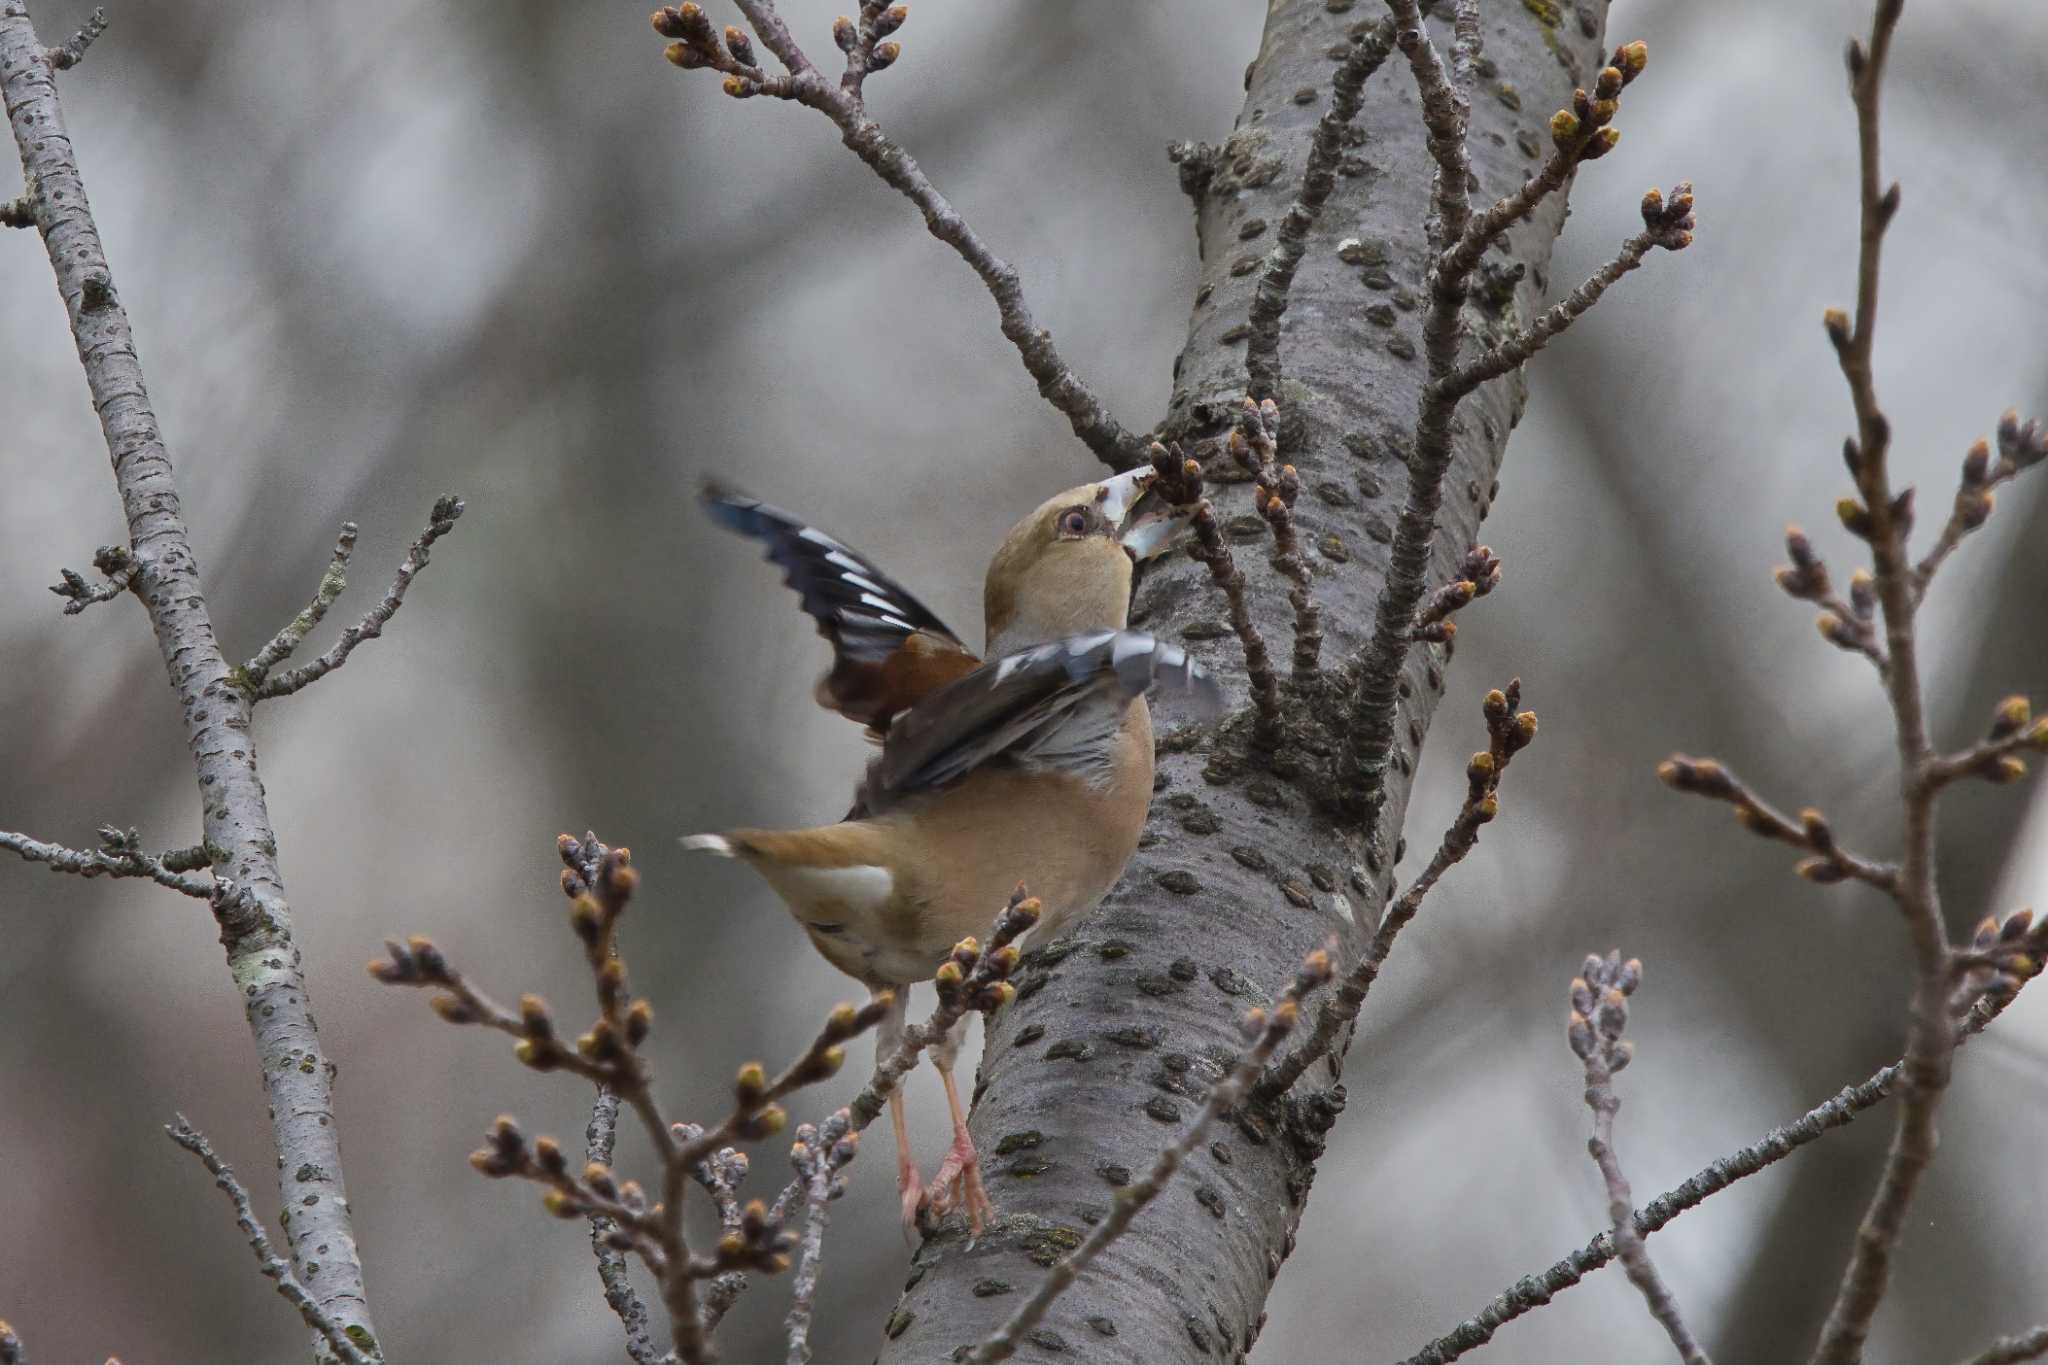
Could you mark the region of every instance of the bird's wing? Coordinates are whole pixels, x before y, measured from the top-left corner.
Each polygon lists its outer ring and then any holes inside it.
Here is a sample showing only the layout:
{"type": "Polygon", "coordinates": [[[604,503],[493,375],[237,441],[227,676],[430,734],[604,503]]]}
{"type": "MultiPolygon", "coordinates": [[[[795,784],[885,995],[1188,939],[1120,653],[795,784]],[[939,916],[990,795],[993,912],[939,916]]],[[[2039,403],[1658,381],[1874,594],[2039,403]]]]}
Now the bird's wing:
{"type": "Polygon", "coordinates": [[[899,718],[870,768],[862,796],[865,806],[878,811],[909,795],[945,787],[986,765],[1002,763],[1084,772],[1107,762],[1109,742],[1122,722],[1123,704],[1154,685],[1191,693],[1208,712],[1221,708],[1222,694],[1216,679],[1175,645],[1136,631],[1106,631],[1070,637],[993,660],[932,694],[899,718]]]}
{"type": "Polygon", "coordinates": [[[974,670],[981,662],[936,615],[862,556],[830,536],[769,505],[709,483],[702,494],[705,508],[720,525],[766,544],[766,557],[784,570],[786,583],[800,594],[802,607],[833,647],[834,662],[817,684],[818,703],[867,726],[876,737],[887,733],[893,720],[931,692],[974,670]]]}

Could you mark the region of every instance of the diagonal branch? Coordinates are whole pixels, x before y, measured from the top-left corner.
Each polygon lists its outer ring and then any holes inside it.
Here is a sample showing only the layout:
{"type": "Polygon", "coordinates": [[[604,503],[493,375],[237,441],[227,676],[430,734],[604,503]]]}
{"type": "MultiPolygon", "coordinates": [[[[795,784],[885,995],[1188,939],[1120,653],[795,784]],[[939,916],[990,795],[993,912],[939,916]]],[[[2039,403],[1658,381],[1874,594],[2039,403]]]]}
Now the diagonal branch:
{"type": "Polygon", "coordinates": [[[87,50],[108,27],[109,21],[103,8],[96,8],[69,40],[62,44],[48,48],[45,53],[51,67],[58,71],[70,69],[82,61],[87,50]]]}
{"type": "Polygon", "coordinates": [[[75,571],[65,568],[59,570],[61,583],[49,586],[52,593],[68,599],[63,609],[65,615],[77,615],[91,605],[110,600],[133,588],[140,565],[124,546],[102,546],[94,553],[93,566],[105,576],[100,583],[91,583],[75,571]]]}
{"type": "Polygon", "coordinates": [[[803,53],[771,0],[735,0],[760,41],[786,69],[788,75],[770,76],[755,65],[752,42],[735,27],[724,30],[723,43],[696,3],[661,9],[652,16],[656,31],[675,40],[667,49],[668,60],[685,69],[704,67],[726,74],[725,91],[736,98],[770,95],[803,104],[821,112],[839,128],[844,144],[876,175],[918,207],[931,234],[955,250],[980,279],[997,306],[1002,334],[1011,342],[1042,395],[1067,418],[1076,435],[1108,466],[1121,470],[1144,462],[1145,441],[1124,428],[1059,355],[1050,333],[1038,325],[1026,301],[1018,271],[998,255],[934,185],[915,160],[866,111],[862,87],[865,76],[894,62],[900,50],[895,42],[873,42],[875,29],[891,31],[902,22],[901,7],[881,8],[864,4],[860,26],[844,20],[835,27],[835,38],[848,53],[847,75],[837,82],[828,80],[803,53]]]}
{"type": "Polygon", "coordinates": [[[349,1365],[374,1365],[377,1358],[360,1350],[353,1334],[328,1316],[292,1272],[290,1265],[273,1251],[262,1222],[255,1216],[249,1195],[228,1166],[216,1155],[206,1137],[180,1113],[164,1130],[171,1140],[198,1158],[234,1206],[237,1225],[245,1234],[263,1275],[273,1281],[280,1295],[295,1307],[308,1326],[320,1334],[337,1358],[349,1365]]]}
{"type": "Polygon", "coordinates": [[[355,546],[358,528],[355,522],[343,522],[330,563],[323,575],[311,601],[242,667],[248,686],[259,687],[277,665],[287,660],[321,621],[347,586],[346,569],[355,546]]]}
{"type": "Polygon", "coordinates": [[[1966,1361],[1961,1365],[2014,1365],[2048,1356],[2048,1323],[2017,1335],[2002,1337],[1991,1343],[1985,1350],[1966,1361]]]}

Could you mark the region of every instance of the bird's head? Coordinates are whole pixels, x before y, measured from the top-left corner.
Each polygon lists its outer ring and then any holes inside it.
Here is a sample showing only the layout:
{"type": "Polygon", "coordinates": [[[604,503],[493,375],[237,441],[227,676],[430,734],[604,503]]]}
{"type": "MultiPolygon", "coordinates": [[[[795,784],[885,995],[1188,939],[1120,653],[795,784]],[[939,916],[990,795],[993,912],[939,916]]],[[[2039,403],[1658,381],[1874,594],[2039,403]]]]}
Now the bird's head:
{"type": "Polygon", "coordinates": [[[1165,551],[1191,518],[1194,508],[1173,506],[1155,489],[1156,475],[1148,466],[1064,491],[1046,501],[1014,526],[990,563],[985,585],[985,616],[990,654],[1002,653],[1069,635],[1126,626],[1134,565],[1165,551]]]}

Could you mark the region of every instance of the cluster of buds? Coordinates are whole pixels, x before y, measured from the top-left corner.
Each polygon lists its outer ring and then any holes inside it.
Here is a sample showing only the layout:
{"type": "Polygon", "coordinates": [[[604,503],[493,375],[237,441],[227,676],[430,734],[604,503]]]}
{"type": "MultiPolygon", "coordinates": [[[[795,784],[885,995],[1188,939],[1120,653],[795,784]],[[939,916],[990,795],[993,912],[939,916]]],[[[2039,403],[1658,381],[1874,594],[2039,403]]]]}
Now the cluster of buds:
{"type": "Polygon", "coordinates": [[[843,15],[836,18],[833,27],[834,43],[847,55],[849,72],[869,73],[882,70],[893,64],[900,55],[900,43],[886,40],[902,26],[907,17],[907,7],[901,4],[885,5],[869,0],[863,4],[860,20],[843,15]]]}
{"type": "Polygon", "coordinates": [[[1948,534],[1956,538],[1982,525],[1989,518],[1995,503],[1994,489],[2029,467],[2048,460],[2048,435],[2037,418],[2021,423],[2017,412],[2009,409],[2001,418],[1996,431],[1998,457],[1994,461],[1990,443],[1980,438],[1970,447],[1963,461],[1948,534]]]}
{"type": "Polygon", "coordinates": [[[1155,475],[1155,487],[1168,502],[1176,506],[1202,504],[1204,497],[1204,478],[1200,462],[1187,454],[1179,442],[1168,444],[1154,442],[1149,446],[1148,457],[1155,475]]]}
{"type": "Polygon", "coordinates": [[[1571,1013],[1568,1024],[1568,1042],[1574,1054],[1591,1069],[1597,1064],[1610,1076],[1624,1069],[1633,1058],[1633,1043],[1623,1038],[1628,1018],[1628,999],[1641,983],[1642,965],[1638,959],[1621,960],[1617,950],[1604,957],[1589,954],[1570,986],[1571,1013]]]}
{"type": "Polygon", "coordinates": [[[1451,616],[1478,598],[1488,595],[1501,584],[1502,563],[1489,547],[1480,544],[1467,552],[1453,580],[1437,590],[1417,613],[1411,638],[1418,642],[1452,643],[1458,629],[1451,616]]]}
{"type": "Polygon", "coordinates": [[[669,62],[685,70],[708,68],[725,74],[723,89],[729,95],[740,99],[765,93],[787,97],[792,93],[788,79],[771,77],[760,68],[751,37],[735,26],[726,26],[721,33],[697,3],[686,2],[678,6],[664,6],[649,17],[655,32],[672,40],[663,52],[669,62]]]}
{"type": "Polygon", "coordinates": [[[796,1246],[797,1236],[763,1201],[754,1198],[740,1208],[735,1224],[723,1233],[712,1255],[700,1263],[692,1263],[692,1273],[702,1279],[732,1271],[754,1271],[767,1274],[781,1273],[791,1265],[790,1251],[796,1246]]]}
{"type": "Polygon", "coordinates": [[[851,1112],[841,1107],[820,1124],[802,1124],[796,1131],[790,1154],[790,1162],[799,1180],[807,1184],[816,1179],[830,1180],[825,1197],[835,1199],[844,1193],[844,1183],[839,1173],[857,1156],[860,1135],[852,1126],[851,1112]]]}
{"type": "Polygon", "coordinates": [[[656,1239],[661,1206],[651,1203],[638,1182],[618,1180],[606,1164],[591,1161],[579,1171],[572,1170],[569,1156],[557,1139],[545,1135],[528,1142],[513,1117],[500,1115],[487,1132],[484,1146],[470,1154],[470,1165],[489,1178],[524,1178],[547,1186],[542,1204],[550,1214],[564,1219],[597,1216],[613,1219],[616,1226],[610,1235],[618,1249],[636,1251],[658,1272],[666,1259],[656,1239]]]}
{"type": "Polygon", "coordinates": [[[1279,415],[1277,404],[1271,399],[1256,401],[1247,397],[1228,438],[1227,448],[1233,460],[1255,480],[1255,509],[1279,530],[1299,495],[1300,483],[1298,474],[1292,465],[1279,465],[1277,458],[1279,415]],[[1276,510],[1269,505],[1277,501],[1283,505],[1276,510]]]}
{"type": "Polygon", "coordinates": [[[1970,948],[1956,952],[1957,986],[1950,1005],[1959,1017],[1984,998],[2003,1004],[2011,999],[2025,982],[2040,973],[2048,956],[2048,920],[2036,921],[2032,911],[2023,909],[2008,916],[2002,923],[1988,915],[1977,927],[1970,948]]]}
{"type": "Polygon", "coordinates": [[[1035,926],[1043,910],[1039,899],[1028,896],[1020,883],[995,922],[986,950],[973,935],[961,940],[932,976],[942,1011],[964,1013],[970,1011],[993,1013],[1015,997],[1016,988],[1008,979],[1021,958],[1015,941],[1035,926]]]}
{"type": "Polygon", "coordinates": [[[1654,187],[1647,191],[1640,202],[1641,214],[1645,227],[1659,246],[1672,251],[1682,250],[1691,244],[1695,227],[1693,190],[1690,181],[1683,181],[1674,185],[1668,198],[1654,187]]]}
{"type": "Polygon", "coordinates": [[[1580,161],[1599,159],[1619,143],[1619,130],[1612,127],[1622,89],[1640,75],[1647,65],[1647,45],[1639,40],[1617,48],[1608,63],[1597,75],[1592,95],[1581,88],[1574,91],[1571,108],[1560,110],[1553,116],[1550,125],[1553,141],[1559,151],[1580,161]]]}
{"type": "MultiPolygon", "coordinates": [[[[1837,500],[1836,509],[1838,518],[1845,529],[1860,539],[1870,542],[1877,533],[1876,522],[1869,507],[1856,496],[1846,495],[1837,500]]],[[[1914,520],[1915,491],[1910,485],[1894,496],[1889,503],[1889,516],[1892,532],[1899,544],[1903,545],[1910,535],[1914,520]]]]}
{"type": "Polygon", "coordinates": [[[2024,747],[2048,753],[2048,718],[2034,719],[2029,698],[2014,694],[1998,704],[1985,737],[1968,769],[1970,774],[2000,784],[2015,782],[2027,774],[2026,762],[2011,750],[2024,747]]]}
{"type": "Polygon", "coordinates": [[[1823,608],[1816,625],[1824,639],[1841,649],[1862,653],[1883,666],[1885,655],[1875,622],[1877,603],[1874,579],[1868,570],[1860,567],[1851,574],[1846,602],[1836,594],[1827,569],[1804,532],[1797,525],[1786,528],[1786,544],[1791,563],[1777,568],[1773,573],[1778,586],[1796,600],[1809,601],[1823,608]]]}
{"type": "Polygon", "coordinates": [[[1307,954],[1279,1001],[1271,1010],[1255,1007],[1246,1012],[1241,1021],[1242,1034],[1263,1056],[1269,1056],[1279,1042],[1288,1036],[1299,1021],[1300,1001],[1333,979],[1334,966],[1328,949],[1319,948],[1307,954]]]}
{"type": "Polygon", "coordinates": [[[1506,768],[1514,756],[1533,742],[1538,730],[1538,719],[1534,711],[1518,710],[1521,693],[1520,678],[1514,678],[1505,689],[1491,689],[1483,700],[1482,708],[1489,735],[1489,749],[1473,753],[1467,765],[1468,791],[1461,823],[1468,818],[1475,824],[1489,823],[1498,813],[1497,788],[1506,768]]]}

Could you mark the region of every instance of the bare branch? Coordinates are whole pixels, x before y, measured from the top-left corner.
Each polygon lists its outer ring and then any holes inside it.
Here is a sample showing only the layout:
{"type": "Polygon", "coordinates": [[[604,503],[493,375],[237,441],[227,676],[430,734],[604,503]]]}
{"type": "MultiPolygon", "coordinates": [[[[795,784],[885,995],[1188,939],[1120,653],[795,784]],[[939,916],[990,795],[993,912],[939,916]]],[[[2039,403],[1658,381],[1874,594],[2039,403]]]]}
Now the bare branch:
{"type": "Polygon", "coordinates": [[[1567,1039],[1585,1067],[1585,1100],[1594,1115],[1594,1131],[1587,1148],[1600,1171],[1607,1191],[1616,1252],[1651,1313],[1664,1328],[1685,1365],[1710,1365],[1709,1359],[1685,1325],[1676,1301],[1648,1254],[1633,1221],[1633,1197],[1613,1144],[1613,1123],[1621,1103],[1613,1088],[1613,1075],[1629,1064],[1634,1046],[1622,1037],[1627,1021],[1627,999],[1641,982],[1641,963],[1634,959],[1622,963],[1617,950],[1604,959],[1590,955],[1571,985],[1572,1012],[1567,1039]]]}
{"type": "Polygon", "coordinates": [[[1825,886],[1851,878],[1896,895],[1900,870],[1894,865],[1876,862],[1839,845],[1830,824],[1817,808],[1804,808],[1796,821],[1776,811],[1722,764],[1711,758],[1695,759],[1679,753],[1657,766],[1658,777],[1675,790],[1729,803],[1741,826],[1760,837],[1786,843],[1812,854],[1794,866],[1798,876],[1825,886]]]}
{"type": "Polygon", "coordinates": [[[358,527],[353,521],[343,523],[331,560],[311,601],[242,667],[249,686],[260,686],[273,668],[288,658],[317,626],[347,586],[346,570],[356,542],[358,527]]]}
{"type": "Polygon", "coordinates": [[[1255,1009],[1246,1015],[1245,1026],[1250,1040],[1230,1071],[1213,1086],[1203,1108],[1185,1131],[1162,1151],[1143,1177],[1119,1190],[1111,1209],[1079,1246],[1059,1259],[1006,1321],[965,1358],[969,1365],[990,1365],[1009,1358],[1055,1302],[1099,1254],[1126,1231],[1139,1212],[1163,1190],[1215,1120],[1235,1107],[1244,1097],[1280,1043],[1296,1024],[1301,1000],[1331,978],[1328,953],[1320,950],[1310,954],[1271,1012],[1255,1009]]]}
{"type": "Polygon", "coordinates": [[[656,32],[673,40],[665,52],[670,61],[683,69],[708,68],[725,74],[724,90],[737,99],[767,94],[818,109],[840,129],[843,143],[879,177],[918,207],[931,234],[954,249],[988,289],[998,309],[1002,334],[1012,343],[1042,395],[1067,417],[1076,435],[1107,465],[1120,470],[1144,462],[1145,441],[1123,427],[1058,354],[1049,332],[1038,326],[1028,306],[1016,269],[997,255],[939,191],[908,152],[890,138],[866,110],[861,86],[866,76],[894,62],[900,50],[896,42],[873,42],[878,31],[892,31],[902,23],[902,8],[863,4],[861,23],[835,25],[835,39],[848,53],[847,73],[839,82],[828,81],[803,54],[771,0],[736,0],[756,35],[789,73],[772,77],[755,65],[752,43],[738,28],[727,27],[721,37],[696,3],[662,8],[652,16],[656,32]]]}
{"type": "Polygon", "coordinates": [[[354,1334],[326,1314],[292,1272],[290,1265],[273,1251],[262,1222],[256,1217],[248,1194],[227,1165],[214,1152],[205,1136],[179,1114],[164,1130],[171,1140],[198,1158],[234,1206],[237,1225],[246,1236],[263,1275],[273,1281],[280,1295],[293,1305],[307,1325],[320,1334],[334,1354],[347,1365],[372,1365],[379,1358],[360,1349],[354,1334]]]}
{"type": "Polygon", "coordinates": [[[1984,739],[1966,751],[1931,758],[1927,772],[1928,785],[1937,790],[1961,779],[1972,777],[2002,785],[2026,776],[2026,763],[2017,755],[2024,750],[2048,753],[2048,718],[2038,721],[2032,719],[2031,703],[2025,696],[2015,695],[2002,700],[1984,739]]]}
{"type": "Polygon", "coordinates": [[[126,547],[102,546],[94,553],[94,567],[106,577],[100,583],[89,583],[83,576],[67,568],[59,570],[61,582],[50,586],[51,593],[68,599],[63,609],[65,615],[77,615],[91,605],[110,600],[133,588],[140,566],[126,547]]]}
{"type": "Polygon", "coordinates": [[[0,201],[0,227],[24,229],[37,227],[32,197],[24,195],[11,200],[0,201]]]}
{"type": "Polygon", "coordinates": [[[1443,246],[1456,242],[1465,235],[1470,215],[1467,185],[1472,175],[1464,137],[1471,107],[1463,91],[1453,84],[1435,47],[1423,25],[1418,0],[1386,0],[1396,25],[1395,42],[1408,60],[1417,88],[1428,147],[1437,167],[1433,199],[1437,220],[1435,232],[1443,246]]]}
{"type": "MultiPolygon", "coordinates": [[[[1721,1190],[1764,1169],[1890,1098],[1902,1082],[1906,1064],[1903,1058],[1842,1091],[1790,1123],[1767,1132],[1758,1141],[1716,1161],[1635,1212],[1631,1226],[1646,1238],[1721,1190]]],[[[1403,1361],[1400,1365],[1446,1365],[1489,1341],[1502,1326],[1550,1302],[1553,1297],[1616,1258],[1613,1233],[1605,1231],[1542,1272],[1524,1277],[1497,1296],[1479,1312],[1403,1361]]],[[[2010,1003],[2014,993],[1988,993],[1962,1015],[1958,1028],[1959,1043],[1976,1035],[2010,1003]]]]}
{"type": "Polygon", "coordinates": [[[1936,1147],[1936,1114],[1949,1080],[1956,1035],[1948,1004],[1951,964],[1934,869],[1936,796],[1917,660],[1915,618],[1920,586],[1906,549],[1912,518],[1912,490],[1893,494],[1887,463],[1890,426],[1878,403],[1872,367],[1883,236],[1900,203],[1898,187],[1881,185],[1879,158],[1879,107],[1884,71],[1904,0],[1877,0],[1868,47],[1852,42],[1847,53],[1859,135],[1860,246],[1855,321],[1831,310],[1825,321],[1856,411],[1857,435],[1847,448],[1859,495],[1837,505],[1845,527],[1868,541],[1890,666],[1883,677],[1895,724],[1906,844],[1893,894],[1908,930],[1913,952],[1914,987],[1908,1010],[1907,1081],[1893,1142],[1812,1360],[1815,1365],[1859,1365],[1872,1321],[1888,1287],[1892,1258],[1912,1199],[1936,1147]]]}
{"type": "MultiPolygon", "coordinates": [[[[1320,119],[1312,140],[1300,191],[1277,230],[1274,247],[1266,254],[1248,316],[1250,329],[1246,354],[1249,393],[1255,399],[1278,398],[1281,375],[1279,352],[1281,326],[1294,276],[1305,251],[1306,243],[1335,184],[1348,132],[1362,105],[1362,88],[1392,51],[1395,25],[1391,15],[1356,36],[1333,77],[1331,104],[1320,119]]],[[[1186,186],[1186,167],[1198,163],[1193,155],[1183,158],[1183,182],[1186,186]]]]}
{"type": "Polygon", "coordinates": [[[94,853],[39,841],[24,834],[0,831],[0,848],[12,850],[26,861],[44,863],[54,872],[69,872],[85,877],[148,877],[158,884],[199,899],[208,899],[216,892],[214,879],[185,875],[186,869],[209,865],[200,849],[201,862],[187,862],[191,849],[160,855],[141,852],[136,831],[101,828],[102,848],[94,853]],[[178,860],[176,868],[168,864],[174,858],[178,860]]]}
{"type": "Polygon", "coordinates": [[[1339,983],[1333,997],[1320,1011],[1313,1034],[1260,1079],[1255,1094],[1262,1099],[1274,1099],[1291,1089],[1312,1064],[1334,1051],[1359,1013],[1401,930],[1413,919],[1438,880],[1476,846],[1481,828],[1498,815],[1498,785],[1512,757],[1534,740],[1538,719],[1533,711],[1519,711],[1520,679],[1513,679],[1506,689],[1488,692],[1482,707],[1489,733],[1489,749],[1474,753],[1467,767],[1468,793],[1426,869],[1399,899],[1387,908],[1373,937],[1360,958],[1339,983]]]}
{"type": "Polygon", "coordinates": [[[2039,1359],[2048,1354],[2048,1323],[2017,1335],[2002,1337],[1993,1342],[1982,1352],[1965,1361],[1961,1365],[2015,1365],[2019,1363],[2039,1359]]]}
{"type": "MultiPolygon", "coordinates": [[[[435,502],[428,526],[411,547],[385,597],[356,625],[346,629],[331,650],[302,666],[280,674],[249,677],[245,685],[257,701],[293,694],[340,667],[362,641],[376,638],[399,609],[415,575],[429,563],[432,544],[451,531],[466,507],[460,498],[448,494],[435,502]]],[[[347,524],[337,545],[336,554],[313,602],[250,662],[249,669],[262,663],[262,675],[289,654],[320,619],[333,599],[329,587],[336,596],[345,582],[347,551],[353,548],[353,524],[347,524]]]]}
{"type": "Polygon", "coordinates": [[[72,68],[82,61],[87,50],[108,27],[109,22],[104,9],[97,7],[75,34],[64,44],[45,49],[45,55],[52,69],[61,71],[72,68]]]}
{"type": "Polygon", "coordinates": [[[255,1046],[281,1185],[289,1185],[294,1215],[285,1233],[292,1252],[317,1255],[323,1272],[309,1289],[322,1312],[367,1353],[378,1352],[353,1225],[333,1104],[333,1069],[313,1020],[313,1006],[279,863],[276,836],[250,731],[251,699],[233,683],[199,576],[168,452],[135,349],[135,336],[93,217],[47,52],[29,18],[27,0],[0,0],[0,88],[30,200],[105,443],[136,568],[132,586],[150,621],[201,792],[202,843],[237,881],[211,900],[228,971],[255,1046]]]}

